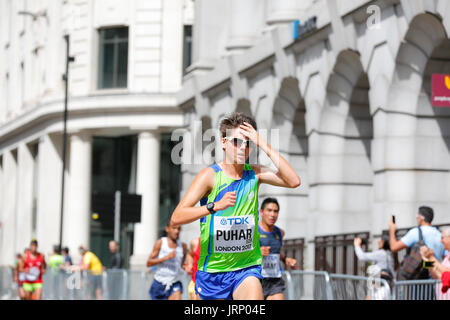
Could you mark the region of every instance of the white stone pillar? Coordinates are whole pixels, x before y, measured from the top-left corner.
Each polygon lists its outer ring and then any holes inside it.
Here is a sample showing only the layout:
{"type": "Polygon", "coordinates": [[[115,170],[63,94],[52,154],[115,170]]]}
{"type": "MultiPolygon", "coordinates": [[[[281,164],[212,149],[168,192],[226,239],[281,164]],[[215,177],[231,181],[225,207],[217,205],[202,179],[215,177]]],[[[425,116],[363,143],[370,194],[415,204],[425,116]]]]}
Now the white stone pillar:
{"type": "Polygon", "coordinates": [[[229,2],[221,0],[195,0],[194,4],[195,8],[195,20],[193,30],[192,59],[192,63],[189,69],[194,73],[202,73],[211,70],[217,60],[223,53],[226,41],[226,26],[228,22],[229,10],[229,2]]]}
{"type": "Polygon", "coordinates": [[[304,0],[300,1],[294,0],[267,0],[267,19],[266,21],[268,25],[280,25],[288,23],[293,21],[302,19],[305,11],[311,5],[312,1],[310,0],[304,0]]]}
{"type": "Polygon", "coordinates": [[[8,187],[4,189],[4,203],[2,203],[2,237],[0,245],[0,253],[2,256],[2,261],[4,265],[8,265],[14,263],[14,258],[15,250],[17,250],[15,239],[16,221],[16,200],[17,178],[17,159],[12,151],[8,151],[3,154],[4,181],[8,181],[8,187]]]}
{"type": "Polygon", "coordinates": [[[19,168],[18,181],[19,181],[18,190],[20,197],[18,202],[17,215],[17,223],[16,238],[18,249],[21,252],[23,248],[28,246],[32,236],[32,230],[33,190],[33,157],[28,146],[25,144],[21,144],[18,149],[18,164],[19,168]]]}
{"type": "Polygon", "coordinates": [[[91,180],[92,146],[92,135],[85,133],[78,133],[70,136],[70,180],[66,187],[69,193],[68,197],[69,201],[64,204],[69,207],[65,211],[63,225],[64,223],[63,241],[64,245],[69,247],[69,249],[75,259],[80,258],[78,252],[78,247],[82,244],[89,246],[90,234],[90,228],[89,228],[91,209],[91,180]]]}
{"type": "Polygon", "coordinates": [[[138,140],[137,163],[137,194],[142,195],[141,222],[135,225],[133,255],[130,260],[130,264],[133,269],[139,269],[144,267],[147,259],[158,237],[159,210],[160,156],[160,134],[156,131],[146,131],[139,134],[138,140]]]}
{"type": "Polygon", "coordinates": [[[60,155],[61,147],[61,136],[51,135],[44,135],[39,142],[38,179],[37,202],[37,224],[36,237],[39,243],[39,250],[44,253],[48,253],[52,251],[52,246],[59,242],[60,224],[60,204],[61,178],[62,160],[60,155]]]}
{"type": "Polygon", "coordinates": [[[229,30],[228,40],[226,49],[231,53],[240,53],[254,44],[256,40],[262,33],[264,25],[264,1],[256,0],[230,0],[231,9],[230,13],[229,30]]]}

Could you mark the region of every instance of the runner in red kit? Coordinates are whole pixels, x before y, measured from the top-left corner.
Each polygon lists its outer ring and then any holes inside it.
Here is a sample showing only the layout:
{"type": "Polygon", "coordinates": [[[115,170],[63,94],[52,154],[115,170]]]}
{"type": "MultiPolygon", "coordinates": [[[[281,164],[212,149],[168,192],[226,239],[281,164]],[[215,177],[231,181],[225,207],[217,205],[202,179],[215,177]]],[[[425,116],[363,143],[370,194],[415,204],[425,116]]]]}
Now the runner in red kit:
{"type": "Polygon", "coordinates": [[[45,272],[46,266],[45,260],[43,255],[36,250],[38,245],[37,240],[33,239],[30,245],[30,250],[26,252],[24,259],[25,260],[24,264],[25,280],[23,284],[23,288],[25,292],[25,299],[31,301],[34,293],[34,300],[41,300],[42,296],[42,289],[43,283],[42,276],[45,272]]]}
{"type": "Polygon", "coordinates": [[[198,267],[198,262],[200,255],[200,237],[199,237],[192,240],[190,244],[190,249],[186,256],[186,260],[184,268],[187,273],[192,275],[192,279],[188,287],[189,298],[192,300],[197,300],[197,296],[195,292],[195,277],[198,267]]]}

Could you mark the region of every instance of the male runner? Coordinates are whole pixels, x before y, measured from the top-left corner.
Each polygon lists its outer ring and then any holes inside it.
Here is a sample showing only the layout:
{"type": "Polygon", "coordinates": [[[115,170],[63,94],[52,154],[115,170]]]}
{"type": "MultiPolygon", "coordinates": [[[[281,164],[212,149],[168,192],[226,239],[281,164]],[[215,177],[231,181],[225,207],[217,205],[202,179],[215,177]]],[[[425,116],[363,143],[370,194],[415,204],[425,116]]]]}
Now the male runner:
{"type": "Polygon", "coordinates": [[[25,279],[23,284],[23,288],[25,292],[25,300],[32,300],[34,292],[34,300],[41,300],[42,296],[42,291],[43,283],[42,276],[46,270],[46,264],[45,260],[44,255],[37,251],[38,243],[36,239],[32,239],[29,250],[25,253],[23,258],[24,260],[23,268],[19,269],[19,272],[25,272],[25,279]]]}
{"type": "Polygon", "coordinates": [[[266,142],[260,138],[256,130],[256,121],[242,113],[233,113],[220,123],[221,145],[224,151],[224,161],[203,169],[196,177],[172,215],[172,223],[179,225],[190,223],[200,218],[201,236],[201,250],[195,284],[196,293],[203,299],[263,299],[261,268],[262,257],[259,244],[258,219],[258,192],[260,184],[265,183],[282,187],[295,188],[300,185],[300,179],[289,163],[266,142]],[[253,143],[253,148],[260,148],[267,154],[278,170],[276,172],[264,166],[247,164],[250,153],[250,143],[253,143]],[[201,199],[201,207],[195,206],[201,199]]]}
{"type": "Polygon", "coordinates": [[[188,287],[189,299],[192,300],[197,300],[197,296],[195,292],[195,279],[196,273],[198,269],[198,261],[200,257],[200,236],[190,241],[190,247],[188,252],[186,256],[186,259],[184,267],[185,271],[192,276],[191,280],[188,287]]]}
{"type": "Polygon", "coordinates": [[[280,264],[280,260],[284,261],[289,267],[294,267],[297,263],[296,259],[286,257],[280,252],[282,245],[282,240],[284,236],[284,230],[278,228],[275,224],[278,218],[279,212],[279,205],[276,198],[265,198],[260,208],[261,220],[259,223],[260,241],[261,251],[263,256],[262,271],[264,278],[262,285],[263,289],[264,298],[268,300],[284,300],[285,283],[282,277],[282,269],[280,264]]]}
{"type": "MultiPolygon", "coordinates": [[[[25,298],[25,293],[23,289],[23,283],[25,279],[25,272],[21,271],[19,271],[24,269],[23,264],[24,266],[24,262],[22,254],[18,253],[16,256],[16,261],[14,267],[14,281],[17,282],[18,288],[19,298],[22,300],[26,299],[25,298]]],[[[23,252],[26,253],[26,250],[23,252]]]]}
{"type": "Polygon", "coordinates": [[[157,267],[152,285],[150,288],[149,293],[152,300],[181,300],[181,295],[183,290],[181,281],[180,280],[180,271],[184,260],[184,256],[187,250],[187,246],[179,240],[180,226],[175,226],[168,224],[165,229],[167,236],[158,239],[154,246],[153,251],[150,255],[147,261],[147,267],[151,267],[157,264],[157,267]]]}

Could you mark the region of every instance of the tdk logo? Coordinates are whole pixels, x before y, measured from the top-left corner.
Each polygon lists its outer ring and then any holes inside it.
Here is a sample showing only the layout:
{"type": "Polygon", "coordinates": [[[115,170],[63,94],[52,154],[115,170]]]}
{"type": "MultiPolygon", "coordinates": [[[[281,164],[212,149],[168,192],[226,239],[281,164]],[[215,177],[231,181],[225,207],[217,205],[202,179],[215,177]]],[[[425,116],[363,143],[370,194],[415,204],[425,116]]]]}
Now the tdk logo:
{"type": "Polygon", "coordinates": [[[249,224],[249,220],[248,222],[249,217],[248,216],[246,217],[240,217],[226,218],[222,218],[220,222],[221,225],[228,225],[226,224],[232,225],[249,224]]]}

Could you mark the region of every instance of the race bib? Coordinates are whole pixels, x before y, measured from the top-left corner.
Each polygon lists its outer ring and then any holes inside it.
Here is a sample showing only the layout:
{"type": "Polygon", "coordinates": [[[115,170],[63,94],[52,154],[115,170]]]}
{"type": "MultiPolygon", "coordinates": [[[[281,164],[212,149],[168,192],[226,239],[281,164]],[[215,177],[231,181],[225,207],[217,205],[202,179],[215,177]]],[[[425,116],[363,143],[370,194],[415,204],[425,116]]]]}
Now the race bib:
{"type": "Polygon", "coordinates": [[[38,280],[40,273],[40,269],[35,267],[32,267],[26,275],[26,279],[29,281],[34,281],[38,280]]]}
{"type": "Polygon", "coordinates": [[[281,276],[280,259],[280,254],[270,254],[266,256],[263,256],[262,267],[262,276],[265,278],[280,278],[281,276]]]}
{"type": "Polygon", "coordinates": [[[253,250],[253,241],[255,225],[255,219],[253,215],[245,215],[247,216],[230,217],[214,216],[214,253],[233,253],[244,252],[253,250]]]}
{"type": "Polygon", "coordinates": [[[168,269],[171,273],[177,273],[179,266],[178,262],[176,258],[175,258],[168,260],[164,262],[164,267],[168,269]]]}

